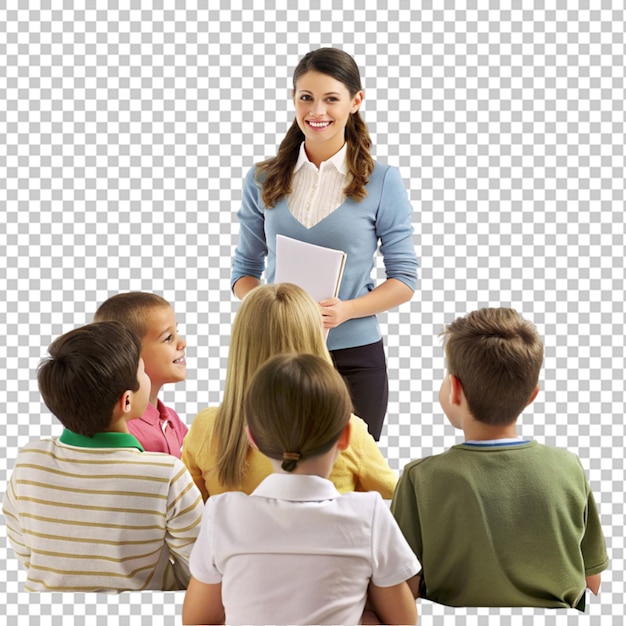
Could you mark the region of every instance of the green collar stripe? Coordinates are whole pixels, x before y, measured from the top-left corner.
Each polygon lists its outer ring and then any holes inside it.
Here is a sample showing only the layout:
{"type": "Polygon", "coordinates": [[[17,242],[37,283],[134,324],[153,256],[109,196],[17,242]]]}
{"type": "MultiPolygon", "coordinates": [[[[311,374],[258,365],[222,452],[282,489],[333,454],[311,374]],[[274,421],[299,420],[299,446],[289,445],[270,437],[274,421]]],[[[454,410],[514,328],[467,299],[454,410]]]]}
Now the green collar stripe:
{"type": "Polygon", "coordinates": [[[128,433],[106,432],[97,433],[92,437],[87,436],[75,433],[66,428],[59,439],[61,443],[77,447],[98,449],[99,448],[135,448],[143,452],[144,450],[138,440],[132,435],[128,433]]]}

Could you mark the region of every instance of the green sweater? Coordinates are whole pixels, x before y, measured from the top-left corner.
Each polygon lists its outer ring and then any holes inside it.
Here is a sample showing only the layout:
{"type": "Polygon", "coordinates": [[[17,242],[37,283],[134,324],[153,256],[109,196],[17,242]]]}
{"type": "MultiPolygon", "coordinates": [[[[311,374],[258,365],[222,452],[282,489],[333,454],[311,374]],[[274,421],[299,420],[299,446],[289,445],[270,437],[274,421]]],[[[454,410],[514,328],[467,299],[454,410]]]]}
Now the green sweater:
{"type": "Polygon", "coordinates": [[[406,466],[394,494],[391,509],[405,536],[421,563],[425,589],[422,595],[433,601],[452,606],[493,606],[584,607],[585,576],[600,572],[607,567],[608,560],[597,509],[581,464],[575,454],[531,441],[496,445],[460,444],[442,454],[415,461],[406,466]]]}

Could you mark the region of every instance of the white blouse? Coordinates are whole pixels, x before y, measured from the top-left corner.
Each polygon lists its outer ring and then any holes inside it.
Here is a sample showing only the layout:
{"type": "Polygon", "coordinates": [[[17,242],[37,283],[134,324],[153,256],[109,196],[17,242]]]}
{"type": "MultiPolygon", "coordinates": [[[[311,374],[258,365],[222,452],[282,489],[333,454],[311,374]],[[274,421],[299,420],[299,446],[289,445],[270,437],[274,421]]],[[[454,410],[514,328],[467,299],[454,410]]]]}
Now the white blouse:
{"type": "Polygon", "coordinates": [[[306,228],[311,228],[328,216],[344,202],[345,196],[343,191],[348,182],[348,173],[346,162],[347,143],[328,160],[321,163],[319,169],[308,159],[303,142],[300,148],[299,156],[294,170],[292,182],[292,190],[287,199],[289,209],[293,216],[306,228]]]}

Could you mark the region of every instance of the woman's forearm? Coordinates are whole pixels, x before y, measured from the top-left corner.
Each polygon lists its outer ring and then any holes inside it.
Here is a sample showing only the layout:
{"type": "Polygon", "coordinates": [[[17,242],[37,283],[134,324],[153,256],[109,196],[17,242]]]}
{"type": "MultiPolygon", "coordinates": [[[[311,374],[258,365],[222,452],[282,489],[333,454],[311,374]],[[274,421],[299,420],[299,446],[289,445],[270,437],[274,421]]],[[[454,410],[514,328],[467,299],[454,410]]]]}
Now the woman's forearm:
{"type": "Polygon", "coordinates": [[[413,294],[413,290],[399,280],[391,278],[386,280],[366,295],[355,299],[342,301],[337,298],[332,298],[321,301],[320,305],[325,328],[333,328],[350,319],[365,317],[384,312],[410,300],[413,294]]]}
{"type": "Polygon", "coordinates": [[[260,280],[251,276],[244,276],[237,280],[233,287],[233,291],[237,297],[241,300],[255,287],[261,284],[260,280]]]}

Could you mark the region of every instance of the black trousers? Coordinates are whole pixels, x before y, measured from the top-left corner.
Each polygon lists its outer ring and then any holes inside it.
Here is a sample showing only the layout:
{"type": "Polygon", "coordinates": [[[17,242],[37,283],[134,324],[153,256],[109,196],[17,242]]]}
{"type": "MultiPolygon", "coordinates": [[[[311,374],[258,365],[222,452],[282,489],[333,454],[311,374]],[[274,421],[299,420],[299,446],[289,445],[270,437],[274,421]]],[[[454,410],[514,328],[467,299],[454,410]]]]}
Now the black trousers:
{"type": "Polygon", "coordinates": [[[355,413],[367,423],[370,434],[378,441],[382,430],[388,402],[388,376],[383,343],[382,339],[375,343],[357,347],[331,351],[331,355],[336,368],[345,379],[351,394],[355,413]]]}

